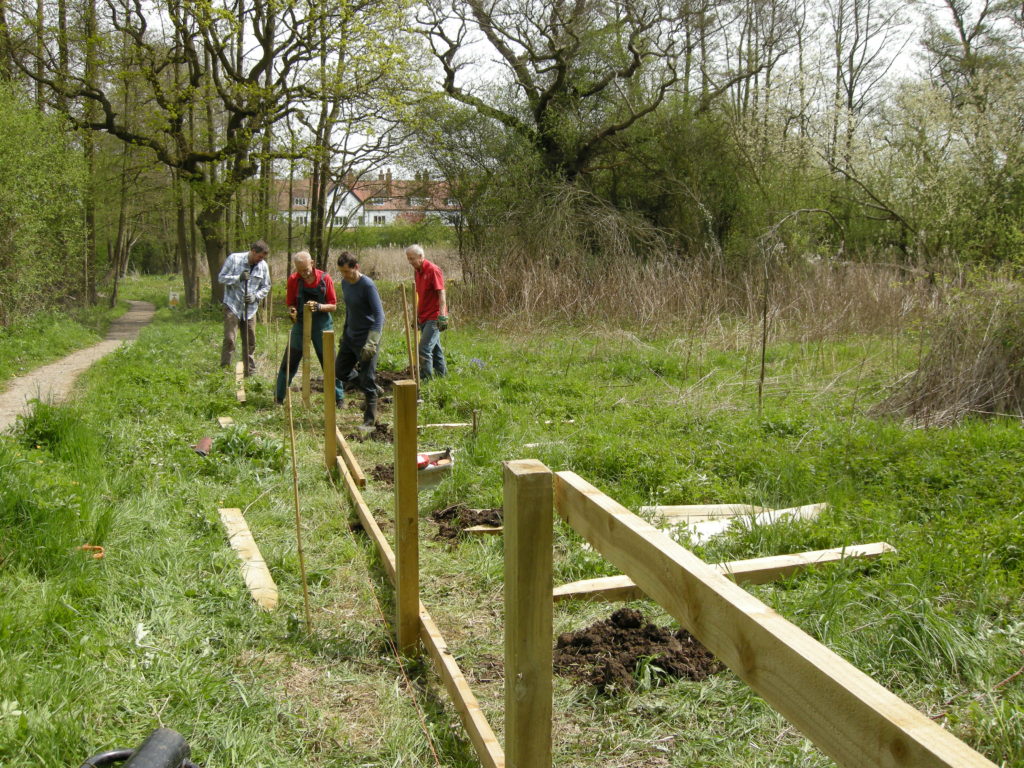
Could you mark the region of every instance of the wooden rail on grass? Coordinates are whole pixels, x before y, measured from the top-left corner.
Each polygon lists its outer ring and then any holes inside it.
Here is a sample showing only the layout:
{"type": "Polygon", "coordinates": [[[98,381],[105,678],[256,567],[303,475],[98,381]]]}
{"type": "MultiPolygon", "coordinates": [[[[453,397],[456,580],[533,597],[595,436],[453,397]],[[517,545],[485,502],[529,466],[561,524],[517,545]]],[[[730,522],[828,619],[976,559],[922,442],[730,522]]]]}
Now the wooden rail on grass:
{"type": "Polygon", "coordinates": [[[237,508],[222,508],[218,511],[227,534],[229,542],[242,562],[243,578],[254,600],[260,608],[267,611],[274,610],[278,604],[278,589],[254,539],[241,510],[237,508]]]}
{"type": "Polygon", "coordinates": [[[533,460],[505,462],[503,491],[505,566],[505,738],[508,765],[518,768],[542,768],[552,765],[552,655],[553,613],[551,595],[553,559],[552,474],[541,462],[533,460]]]}
{"type": "MultiPolygon", "coordinates": [[[[456,661],[450,652],[441,634],[426,608],[419,601],[418,624],[419,635],[458,713],[464,728],[484,768],[505,768],[506,763],[504,753],[477,700],[456,661]]],[[[344,461],[340,457],[335,460],[338,471],[361,524],[377,550],[386,574],[392,586],[396,586],[398,570],[395,553],[362,497],[358,486],[344,461]]]]}
{"type": "Polygon", "coordinates": [[[402,380],[394,383],[394,408],[395,430],[394,455],[394,489],[397,562],[397,580],[396,589],[398,646],[402,653],[416,652],[419,625],[418,536],[418,499],[417,454],[417,388],[414,381],[402,380]]]}
{"type": "Polygon", "coordinates": [[[324,330],[323,335],[323,356],[325,439],[325,463],[328,469],[334,468],[338,447],[336,420],[335,380],[335,351],[334,340],[335,336],[333,330],[324,330]]]}
{"type": "Polygon", "coordinates": [[[846,768],[995,768],[994,764],[807,634],[661,532],[571,472],[559,472],[555,480],[556,510],[584,537],[722,661],[831,758],[846,768]]]}
{"type": "Polygon", "coordinates": [[[307,410],[310,406],[311,389],[310,384],[311,373],[310,356],[311,339],[312,310],[306,303],[302,308],[303,314],[302,363],[302,404],[307,410]]]}
{"type": "MultiPolygon", "coordinates": [[[[763,584],[803,570],[847,559],[871,559],[897,550],[885,542],[867,544],[712,564],[711,568],[739,583],[763,584]]],[[[641,599],[647,597],[629,576],[620,575],[578,581],[562,585],[553,590],[554,601],[573,599],[614,602],[641,599]]]]}
{"type": "Polygon", "coordinates": [[[236,364],[235,374],[236,386],[236,400],[241,403],[246,403],[246,393],[244,387],[244,361],[241,361],[236,364]]]}
{"type": "Polygon", "coordinates": [[[339,430],[335,426],[335,438],[339,453],[348,467],[356,483],[360,488],[365,487],[366,483],[365,475],[355,458],[346,440],[339,430]]]}

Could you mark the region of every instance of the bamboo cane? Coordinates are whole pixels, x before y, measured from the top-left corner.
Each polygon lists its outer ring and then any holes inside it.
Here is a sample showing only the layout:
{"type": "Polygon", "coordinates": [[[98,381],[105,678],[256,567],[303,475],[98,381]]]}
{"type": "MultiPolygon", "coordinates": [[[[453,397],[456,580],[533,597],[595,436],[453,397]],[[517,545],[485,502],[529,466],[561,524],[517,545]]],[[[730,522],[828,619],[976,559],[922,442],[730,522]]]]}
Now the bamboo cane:
{"type": "Polygon", "coordinates": [[[409,309],[405,285],[402,285],[402,291],[404,328],[406,337],[408,358],[409,361],[410,373],[415,381],[416,378],[416,363],[414,357],[414,349],[409,316],[409,309]]]}
{"type": "MultiPolygon", "coordinates": [[[[301,534],[301,517],[299,501],[297,466],[294,426],[292,415],[292,407],[291,388],[286,386],[285,406],[289,429],[291,455],[297,550],[302,584],[307,633],[312,635],[312,624],[309,600],[309,596],[301,534]]],[[[290,370],[290,360],[291,346],[289,342],[286,351],[286,370],[290,370]]]]}

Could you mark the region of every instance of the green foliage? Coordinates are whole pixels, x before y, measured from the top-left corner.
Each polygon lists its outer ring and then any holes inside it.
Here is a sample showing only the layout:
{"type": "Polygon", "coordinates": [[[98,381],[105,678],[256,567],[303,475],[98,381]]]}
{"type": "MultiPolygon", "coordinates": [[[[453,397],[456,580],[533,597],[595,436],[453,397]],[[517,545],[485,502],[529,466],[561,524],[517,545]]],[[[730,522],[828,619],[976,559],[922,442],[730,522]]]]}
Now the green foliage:
{"type": "Polygon", "coordinates": [[[36,111],[4,85],[0,85],[0,253],[5,254],[0,261],[0,327],[35,311],[83,297],[82,194],[83,174],[82,159],[59,120],[36,111]]]}
{"type": "Polygon", "coordinates": [[[103,504],[96,487],[85,479],[99,467],[101,439],[83,420],[81,413],[72,408],[62,408],[35,401],[28,416],[19,417],[15,430],[18,445],[0,438],[0,472],[5,477],[0,492],[0,564],[27,568],[38,574],[75,570],[89,555],[75,550],[80,543],[101,544],[111,521],[109,509],[103,504]]]}
{"type": "Polygon", "coordinates": [[[270,469],[283,470],[285,462],[284,443],[279,439],[250,432],[244,426],[232,425],[216,437],[213,444],[213,454],[248,459],[254,463],[270,469]]]}
{"type": "Polygon", "coordinates": [[[397,223],[385,226],[364,226],[332,233],[331,241],[332,248],[359,249],[377,247],[402,246],[417,243],[425,245],[443,245],[449,243],[452,236],[451,228],[436,218],[428,218],[420,222],[412,223],[397,223]]]}
{"type": "Polygon", "coordinates": [[[60,312],[41,312],[18,319],[7,326],[0,326],[0,383],[21,374],[40,364],[101,340],[94,329],[105,329],[110,312],[104,308],[98,313],[92,313],[86,318],[87,326],[60,312]]]}

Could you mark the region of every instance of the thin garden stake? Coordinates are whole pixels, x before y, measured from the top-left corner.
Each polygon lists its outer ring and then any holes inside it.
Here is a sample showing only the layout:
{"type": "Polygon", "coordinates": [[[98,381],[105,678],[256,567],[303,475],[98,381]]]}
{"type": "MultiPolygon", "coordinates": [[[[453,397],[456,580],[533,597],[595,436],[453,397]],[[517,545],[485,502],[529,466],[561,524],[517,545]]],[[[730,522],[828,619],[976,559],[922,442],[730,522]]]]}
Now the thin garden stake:
{"type": "MultiPolygon", "coordinates": [[[[307,633],[312,635],[312,625],[307,581],[304,560],[301,531],[301,517],[299,501],[297,466],[294,427],[292,415],[290,386],[286,386],[285,405],[289,429],[291,456],[297,549],[302,584],[307,633]]],[[[290,354],[291,350],[289,329],[289,342],[286,348],[286,371],[290,371],[290,354]]]]}
{"type": "Polygon", "coordinates": [[[415,381],[416,377],[416,364],[414,356],[414,349],[410,322],[409,313],[409,309],[405,286],[403,283],[402,288],[403,310],[404,327],[406,336],[408,357],[410,370],[410,374],[415,381]]]}

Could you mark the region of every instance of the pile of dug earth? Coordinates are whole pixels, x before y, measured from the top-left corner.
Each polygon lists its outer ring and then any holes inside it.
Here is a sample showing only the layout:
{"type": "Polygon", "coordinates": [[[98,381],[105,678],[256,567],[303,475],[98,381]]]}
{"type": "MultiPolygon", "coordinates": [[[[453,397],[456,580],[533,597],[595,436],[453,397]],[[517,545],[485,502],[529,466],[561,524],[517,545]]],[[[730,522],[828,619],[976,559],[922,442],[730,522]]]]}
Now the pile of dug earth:
{"type": "Polygon", "coordinates": [[[722,669],[723,665],[691,635],[683,629],[675,630],[649,623],[638,610],[623,607],[607,618],[579,631],[560,635],[557,641],[554,656],[554,671],[594,686],[602,693],[630,690],[636,686],[641,665],[648,664],[651,674],[649,679],[652,683],[663,682],[670,678],[700,681],[722,669]]]}
{"type": "Polygon", "coordinates": [[[463,536],[466,529],[476,526],[501,526],[503,522],[502,508],[480,509],[470,508],[464,504],[456,504],[447,508],[430,513],[432,520],[438,525],[437,540],[456,540],[463,536]]]}

